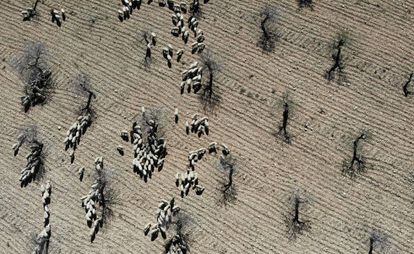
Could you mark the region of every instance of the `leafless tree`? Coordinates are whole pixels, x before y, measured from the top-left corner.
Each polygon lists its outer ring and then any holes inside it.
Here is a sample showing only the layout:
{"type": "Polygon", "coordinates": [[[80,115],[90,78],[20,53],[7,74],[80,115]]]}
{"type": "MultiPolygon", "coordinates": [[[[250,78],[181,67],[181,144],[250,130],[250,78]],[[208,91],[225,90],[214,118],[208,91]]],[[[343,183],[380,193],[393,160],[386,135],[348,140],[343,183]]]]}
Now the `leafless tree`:
{"type": "Polygon", "coordinates": [[[21,102],[24,108],[24,112],[28,112],[29,108],[36,105],[45,103],[47,100],[52,88],[53,83],[51,70],[47,62],[48,60],[48,56],[46,48],[44,44],[40,42],[29,42],[25,47],[22,54],[13,60],[13,65],[19,74],[24,84],[24,91],[25,95],[21,98],[21,102]]]}
{"type": "MultiPolygon", "coordinates": [[[[165,133],[165,128],[167,125],[168,121],[168,117],[166,116],[165,109],[157,107],[150,107],[152,108],[147,108],[144,110],[146,111],[141,114],[139,114],[138,120],[137,122],[141,127],[143,131],[143,136],[145,141],[147,139],[149,134],[152,134],[148,131],[153,130],[156,134],[156,138],[160,138],[164,137],[165,133]],[[156,126],[156,128],[152,128],[153,126],[152,122],[154,122],[156,126]]],[[[132,138],[131,136],[131,140],[132,142],[132,138]]]]}
{"type": "Polygon", "coordinates": [[[404,95],[405,97],[409,97],[407,96],[414,94],[412,93],[414,92],[409,89],[412,85],[411,84],[413,80],[414,74],[414,73],[411,73],[407,82],[403,85],[403,89],[404,95]]]}
{"type": "Polygon", "coordinates": [[[334,46],[332,56],[333,64],[330,69],[328,69],[325,76],[328,81],[331,81],[335,79],[336,75],[338,76],[338,84],[342,84],[345,79],[344,68],[345,68],[344,61],[343,50],[347,43],[348,39],[347,35],[345,33],[341,33],[337,38],[334,43],[334,46]]]}
{"type": "Polygon", "coordinates": [[[14,155],[15,156],[17,156],[20,148],[25,142],[29,143],[29,144],[36,141],[37,139],[37,128],[35,125],[31,125],[21,131],[17,139],[17,143],[13,145],[14,155]]]}
{"type": "Polygon", "coordinates": [[[297,0],[298,2],[299,8],[306,8],[306,7],[311,9],[312,11],[313,9],[313,0],[297,0]]]}
{"type": "Polygon", "coordinates": [[[106,168],[103,168],[99,170],[95,170],[95,174],[94,177],[98,185],[97,189],[99,190],[98,203],[101,209],[101,216],[103,225],[107,224],[112,218],[113,214],[112,206],[116,204],[116,196],[111,186],[112,171],[106,168]]]}
{"type": "MultiPolygon", "coordinates": [[[[220,104],[221,100],[220,89],[216,80],[217,75],[221,72],[221,66],[219,62],[211,51],[207,50],[201,56],[200,60],[203,76],[207,75],[207,80],[202,81],[204,82],[201,88],[201,92],[199,98],[204,110],[209,112],[213,112],[216,107],[220,104]]],[[[198,92],[195,87],[193,92],[198,92]]]]}
{"type": "Polygon", "coordinates": [[[180,253],[185,254],[190,252],[190,248],[189,244],[191,239],[190,238],[191,227],[193,226],[193,221],[189,215],[182,210],[173,219],[173,221],[169,229],[169,233],[172,237],[165,242],[164,249],[164,254],[180,253]],[[178,250],[182,252],[172,252],[173,249],[178,250]]]}
{"type": "Polygon", "coordinates": [[[384,234],[377,230],[373,230],[371,234],[369,240],[369,247],[368,254],[373,254],[375,249],[376,253],[382,253],[389,249],[390,245],[389,243],[388,236],[384,234]]]}
{"type": "Polygon", "coordinates": [[[288,238],[291,240],[295,240],[299,234],[303,234],[304,231],[308,231],[311,228],[309,220],[306,220],[300,219],[300,210],[303,205],[307,203],[307,200],[304,199],[300,197],[299,192],[295,191],[289,200],[290,206],[290,210],[287,216],[286,217],[286,222],[288,230],[288,238]]]}
{"type": "Polygon", "coordinates": [[[80,111],[80,115],[85,115],[90,113],[91,117],[95,115],[95,112],[92,106],[92,100],[96,98],[95,92],[93,90],[90,79],[89,75],[85,73],[81,72],[74,78],[73,83],[74,88],[76,92],[82,96],[88,97],[87,98],[86,105],[82,107],[80,111]]]}
{"type": "Polygon", "coordinates": [[[233,180],[234,174],[236,173],[237,169],[236,160],[231,153],[226,156],[221,156],[220,158],[218,167],[220,171],[225,173],[228,174],[228,179],[219,189],[222,196],[219,200],[220,203],[226,205],[233,202],[237,199],[237,192],[236,187],[233,180]]]}
{"type": "Polygon", "coordinates": [[[352,157],[350,161],[345,160],[343,164],[342,173],[351,177],[351,178],[356,177],[358,173],[359,174],[364,172],[366,167],[366,162],[365,158],[361,155],[361,142],[367,138],[367,137],[366,133],[361,133],[353,142],[353,153],[352,157]]]}
{"type": "Polygon", "coordinates": [[[277,130],[277,135],[281,136],[286,143],[289,144],[291,143],[291,136],[287,129],[290,115],[290,104],[286,95],[283,99],[283,106],[282,123],[279,127],[278,132],[277,130]]]}
{"type": "Polygon", "coordinates": [[[275,47],[275,43],[277,42],[280,37],[280,35],[277,30],[278,12],[276,8],[272,6],[268,5],[266,5],[263,9],[260,14],[261,19],[260,28],[262,33],[258,43],[258,46],[267,52],[271,52],[273,51],[275,47]]]}

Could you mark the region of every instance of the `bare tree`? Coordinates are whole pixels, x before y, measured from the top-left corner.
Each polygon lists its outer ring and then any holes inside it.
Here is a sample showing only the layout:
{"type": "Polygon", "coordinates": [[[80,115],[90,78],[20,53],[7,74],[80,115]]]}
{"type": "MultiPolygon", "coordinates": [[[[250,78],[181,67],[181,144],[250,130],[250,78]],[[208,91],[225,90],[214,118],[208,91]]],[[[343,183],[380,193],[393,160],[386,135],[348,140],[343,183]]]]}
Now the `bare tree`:
{"type": "Polygon", "coordinates": [[[287,129],[290,115],[290,104],[287,98],[287,94],[283,99],[283,106],[282,123],[279,127],[278,132],[277,130],[277,135],[281,136],[286,143],[290,144],[291,142],[291,136],[287,129]]]}
{"type": "Polygon", "coordinates": [[[260,26],[261,30],[261,36],[258,43],[258,46],[267,52],[271,52],[275,49],[275,44],[280,37],[280,35],[277,31],[278,12],[276,8],[272,6],[268,5],[266,5],[263,9],[260,14],[261,20],[260,26]]]}
{"type": "Polygon", "coordinates": [[[151,108],[147,108],[143,109],[143,111],[139,116],[137,122],[141,127],[143,130],[143,135],[144,139],[147,139],[149,134],[153,135],[154,134],[156,133],[157,138],[163,138],[165,134],[165,127],[167,126],[168,122],[168,118],[166,115],[165,108],[152,107],[151,108]]]}
{"type": "Polygon", "coordinates": [[[343,50],[344,47],[347,43],[348,39],[346,34],[345,33],[341,33],[335,41],[332,56],[333,64],[330,69],[328,69],[325,76],[328,81],[331,81],[335,79],[336,75],[338,76],[338,83],[341,84],[345,79],[344,69],[345,67],[344,63],[343,50]]]}
{"type": "Polygon", "coordinates": [[[308,202],[305,199],[301,198],[298,192],[299,191],[295,191],[293,195],[291,196],[289,200],[290,204],[290,210],[287,216],[286,215],[286,220],[288,231],[288,238],[291,240],[295,240],[299,234],[303,234],[304,231],[306,231],[310,230],[310,222],[311,221],[307,220],[300,219],[300,212],[301,206],[302,206],[308,202]]]}
{"type": "Polygon", "coordinates": [[[389,248],[390,244],[389,246],[388,236],[380,232],[381,231],[374,230],[371,234],[369,240],[369,247],[368,254],[373,254],[375,249],[377,252],[375,253],[381,253],[385,251],[389,248]]]}
{"type": "Polygon", "coordinates": [[[297,0],[298,2],[299,8],[311,8],[309,9],[313,10],[313,0],[297,0]]]}
{"type": "Polygon", "coordinates": [[[181,210],[176,217],[173,217],[173,221],[169,229],[170,233],[168,234],[173,236],[165,242],[164,249],[164,253],[167,254],[180,253],[185,254],[191,251],[189,246],[190,240],[190,234],[191,228],[193,224],[193,221],[188,214],[181,210]]]}
{"type": "Polygon", "coordinates": [[[409,88],[414,76],[414,73],[411,73],[407,82],[403,85],[403,89],[404,95],[405,97],[409,97],[408,96],[413,94],[413,90],[412,92],[409,88]]]}
{"type": "Polygon", "coordinates": [[[363,173],[365,170],[366,166],[366,162],[364,157],[360,154],[361,146],[361,142],[367,138],[367,136],[365,133],[361,133],[353,142],[353,153],[352,157],[350,161],[345,160],[343,164],[342,173],[346,175],[348,175],[352,178],[357,176],[357,174],[363,173]]]}
{"type": "Polygon", "coordinates": [[[219,200],[222,204],[226,205],[233,202],[237,199],[237,192],[236,187],[233,180],[234,175],[236,172],[237,168],[236,164],[236,160],[231,153],[226,155],[222,155],[220,158],[219,164],[218,166],[219,170],[227,174],[228,174],[227,182],[223,183],[223,185],[219,189],[222,196],[219,200]]]}
{"type": "Polygon", "coordinates": [[[24,91],[25,95],[21,98],[21,102],[24,108],[24,112],[28,112],[29,108],[36,105],[45,103],[51,91],[53,83],[51,70],[47,62],[48,60],[48,56],[46,48],[44,44],[40,42],[29,42],[25,47],[20,57],[14,59],[13,65],[19,74],[24,84],[24,91]]]}
{"type": "Polygon", "coordinates": [[[73,83],[74,88],[76,92],[82,96],[88,97],[85,106],[81,108],[81,112],[80,115],[84,115],[89,114],[92,116],[95,114],[94,110],[92,106],[92,100],[96,98],[95,92],[93,90],[90,79],[89,75],[85,73],[81,72],[74,78],[73,83]]]}
{"type": "MultiPolygon", "coordinates": [[[[201,56],[201,63],[202,73],[206,73],[207,78],[201,88],[201,92],[199,98],[202,104],[205,111],[213,112],[215,108],[219,105],[221,101],[221,97],[219,87],[215,80],[217,75],[221,72],[221,66],[214,54],[210,51],[205,51],[201,56]]],[[[198,91],[196,87],[195,86],[194,91],[196,94],[198,91]]]]}

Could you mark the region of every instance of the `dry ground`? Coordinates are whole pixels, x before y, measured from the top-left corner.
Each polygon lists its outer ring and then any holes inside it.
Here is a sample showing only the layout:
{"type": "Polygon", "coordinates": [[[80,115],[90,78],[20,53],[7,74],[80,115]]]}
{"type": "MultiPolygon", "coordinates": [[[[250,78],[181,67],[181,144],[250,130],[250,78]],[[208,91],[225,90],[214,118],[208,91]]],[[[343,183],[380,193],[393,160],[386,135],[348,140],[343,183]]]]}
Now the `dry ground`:
{"type": "MultiPolygon", "coordinates": [[[[205,31],[207,47],[221,59],[223,71],[219,78],[223,99],[221,108],[210,116],[211,136],[200,138],[185,136],[183,119],[200,110],[200,103],[194,95],[179,96],[180,73],[185,67],[175,62],[170,70],[161,56],[161,48],[170,42],[176,48],[182,47],[182,41],[169,35],[171,25],[170,12],[157,6],[144,4],[127,22],[119,23],[116,13],[120,0],[46,1],[38,6],[42,16],[38,22],[22,22],[20,13],[31,1],[2,0],[0,11],[0,81],[3,98],[0,103],[0,171],[0,253],[31,253],[31,236],[41,231],[42,213],[39,183],[30,184],[27,188],[19,188],[19,173],[25,162],[22,154],[14,159],[11,148],[22,126],[36,123],[47,147],[46,176],[52,183],[51,221],[52,229],[50,253],[162,253],[162,241],[151,242],[141,232],[146,223],[154,220],[153,213],[159,201],[178,195],[173,176],[184,169],[188,151],[205,146],[211,141],[226,142],[238,159],[239,171],[235,178],[239,199],[228,207],[218,206],[218,186],[224,176],[215,167],[217,160],[210,157],[199,165],[198,172],[206,190],[202,197],[191,196],[177,202],[195,221],[191,245],[193,253],[368,253],[368,234],[375,228],[390,236],[391,253],[414,253],[414,187],[407,178],[413,170],[414,132],[412,126],[414,115],[413,98],[403,96],[402,85],[414,69],[414,1],[346,0],[315,1],[314,11],[307,10],[299,11],[295,0],[269,1],[211,1],[203,6],[204,16],[200,22],[200,28],[205,31]],[[118,132],[128,128],[142,106],[164,107],[172,118],[166,134],[169,152],[164,169],[146,184],[133,173],[131,168],[132,148],[125,144],[126,154],[123,158],[116,153],[116,146],[122,143],[118,132]],[[22,85],[9,63],[28,40],[42,40],[50,50],[57,86],[50,103],[23,114],[20,104],[22,85]],[[104,232],[99,233],[94,243],[90,243],[80,198],[88,192],[92,181],[89,176],[96,156],[103,156],[107,166],[115,170],[113,185],[119,196],[114,218],[104,232]],[[74,164],[70,165],[63,143],[67,128],[74,122],[80,99],[69,86],[70,79],[81,70],[90,74],[98,96],[95,102],[98,117],[81,141],[74,164]],[[312,222],[312,229],[293,242],[287,240],[284,215],[288,209],[287,199],[296,187],[310,200],[302,214],[312,222]],[[265,54],[256,45],[259,34],[259,13],[264,3],[272,2],[280,11],[279,30],[282,35],[273,54],[265,54]],[[351,44],[345,49],[348,84],[343,86],[327,82],[323,76],[331,61],[331,44],[338,31],[348,31],[351,44]],[[368,171],[354,181],[341,174],[341,163],[352,154],[352,140],[364,129],[371,134],[363,149],[369,165],[368,171]],[[281,121],[281,99],[286,92],[293,104],[292,119],[289,127],[294,138],[289,146],[271,134],[281,121]],[[159,40],[151,70],[145,70],[142,64],[145,48],[136,35],[143,30],[152,30],[158,34],[159,40]],[[59,28],[50,22],[48,14],[51,7],[65,7],[69,19],[59,28]],[[174,106],[180,108],[181,120],[178,126],[172,124],[174,106]],[[77,171],[82,165],[88,169],[84,182],[78,182],[77,171]]],[[[198,57],[189,54],[188,46],[183,61],[186,65],[198,57]]]]}

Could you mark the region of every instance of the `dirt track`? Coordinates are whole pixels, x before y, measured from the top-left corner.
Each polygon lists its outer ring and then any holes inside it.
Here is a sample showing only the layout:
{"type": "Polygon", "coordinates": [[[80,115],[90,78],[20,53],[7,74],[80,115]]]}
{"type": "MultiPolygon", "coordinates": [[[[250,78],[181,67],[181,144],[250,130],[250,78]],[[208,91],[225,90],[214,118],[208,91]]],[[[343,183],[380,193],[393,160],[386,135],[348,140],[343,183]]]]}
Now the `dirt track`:
{"type": "Polygon", "coordinates": [[[174,174],[185,169],[187,153],[214,141],[226,143],[238,159],[239,170],[235,178],[238,194],[236,203],[226,207],[217,204],[218,194],[217,188],[224,177],[216,168],[217,160],[210,157],[198,165],[199,178],[206,190],[202,197],[191,196],[177,202],[195,220],[190,253],[368,253],[368,236],[372,229],[378,229],[390,236],[391,253],[414,253],[414,186],[407,180],[413,170],[414,132],[412,125],[414,118],[413,97],[403,97],[402,86],[414,68],[414,33],[414,1],[316,1],[314,11],[307,10],[299,11],[295,1],[274,1],[280,12],[280,39],[273,54],[264,54],[256,45],[259,34],[259,13],[266,1],[211,1],[203,7],[204,15],[199,25],[205,34],[207,47],[219,57],[223,70],[218,79],[223,99],[220,109],[210,116],[211,136],[199,138],[185,136],[184,121],[200,110],[200,103],[195,95],[179,95],[180,72],[198,56],[192,55],[187,45],[182,64],[174,63],[169,70],[161,53],[162,47],[171,42],[175,49],[184,47],[182,41],[170,35],[171,13],[155,4],[144,4],[128,21],[120,23],[115,15],[120,1],[46,1],[38,6],[42,16],[38,22],[22,22],[20,13],[30,1],[4,1],[0,10],[1,35],[0,40],[0,82],[4,96],[0,103],[1,196],[0,201],[0,253],[31,253],[31,236],[41,231],[42,213],[39,183],[19,188],[19,173],[25,162],[24,156],[13,157],[11,148],[21,127],[30,124],[37,124],[47,150],[45,181],[49,178],[53,186],[51,209],[52,236],[50,246],[51,253],[162,253],[162,240],[151,242],[142,233],[145,223],[155,220],[153,214],[159,201],[179,194],[174,184],[174,174]],[[166,135],[169,151],[163,171],[159,172],[146,184],[131,171],[132,149],[118,137],[121,130],[128,129],[141,107],[164,107],[171,119],[166,135]],[[57,85],[50,103],[23,114],[20,104],[22,85],[9,63],[14,55],[18,54],[25,41],[40,40],[46,44],[52,57],[51,61],[57,85]],[[91,245],[80,198],[88,192],[92,181],[87,174],[83,183],[78,181],[77,170],[83,165],[90,174],[96,156],[103,156],[106,164],[115,171],[113,186],[119,196],[114,219],[91,245]],[[97,92],[96,108],[97,119],[81,140],[75,163],[71,165],[63,144],[67,128],[75,121],[79,99],[69,86],[69,82],[81,70],[90,75],[97,92]],[[312,229],[293,242],[287,241],[284,215],[288,209],[287,199],[296,187],[310,200],[302,216],[312,222],[312,229]],[[348,84],[343,86],[327,82],[323,74],[331,65],[331,44],[338,31],[348,31],[350,43],[345,50],[348,84]],[[363,149],[369,167],[366,173],[354,181],[340,174],[342,161],[352,155],[352,140],[365,129],[370,136],[363,149]],[[293,104],[292,118],[289,127],[294,139],[289,146],[272,135],[280,123],[282,111],[281,100],[286,92],[293,104]],[[148,72],[142,66],[146,45],[139,41],[138,33],[147,30],[156,31],[159,39],[152,66],[148,72]],[[68,19],[60,29],[49,21],[48,10],[54,7],[67,9],[68,19]],[[174,106],[181,110],[179,126],[173,124],[174,106]],[[116,146],[123,144],[127,152],[123,158],[117,154],[116,146]]]}

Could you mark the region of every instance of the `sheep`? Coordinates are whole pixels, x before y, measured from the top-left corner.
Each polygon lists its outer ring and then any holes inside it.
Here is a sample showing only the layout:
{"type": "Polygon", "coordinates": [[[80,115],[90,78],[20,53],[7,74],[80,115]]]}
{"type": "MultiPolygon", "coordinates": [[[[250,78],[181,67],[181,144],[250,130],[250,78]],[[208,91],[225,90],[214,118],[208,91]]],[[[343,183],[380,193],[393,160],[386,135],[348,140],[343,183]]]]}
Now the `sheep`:
{"type": "Polygon", "coordinates": [[[200,34],[202,35],[198,35],[196,38],[197,42],[200,43],[204,41],[205,39],[204,35],[200,34]]]}
{"type": "Polygon", "coordinates": [[[118,10],[118,20],[119,18],[120,22],[123,22],[124,18],[124,12],[122,10],[118,10]]]}
{"type": "Polygon", "coordinates": [[[158,0],[158,2],[159,6],[163,7],[166,6],[166,0],[158,0]]]}
{"type": "Polygon", "coordinates": [[[85,168],[83,167],[81,168],[80,168],[78,172],[79,176],[79,180],[82,182],[84,174],[85,168]]]}
{"type": "Polygon", "coordinates": [[[151,33],[151,39],[153,47],[154,46],[156,45],[156,33],[154,32],[151,33]]]}
{"type": "Polygon", "coordinates": [[[65,9],[64,11],[63,7],[61,10],[62,20],[65,21],[66,19],[65,9]]]}
{"type": "Polygon", "coordinates": [[[183,40],[185,44],[187,44],[189,37],[189,33],[190,32],[187,31],[183,32],[182,36],[182,40],[183,40]]]}
{"type": "Polygon", "coordinates": [[[181,2],[180,5],[179,5],[182,12],[185,13],[187,12],[187,3],[185,2],[181,2]]]}
{"type": "Polygon", "coordinates": [[[151,228],[151,223],[148,223],[144,229],[144,235],[147,236],[151,228]]]}
{"type": "Polygon", "coordinates": [[[190,133],[190,129],[188,121],[187,120],[185,124],[186,130],[186,134],[189,135],[190,133]]]}
{"type": "Polygon", "coordinates": [[[180,90],[181,96],[183,94],[185,90],[185,86],[186,82],[182,81],[180,84],[180,90]]]}
{"type": "Polygon", "coordinates": [[[174,27],[174,28],[171,29],[171,34],[176,37],[178,37],[180,35],[180,31],[179,28],[174,27]]]}
{"type": "Polygon", "coordinates": [[[208,149],[209,154],[216,154],[217,150],[217,143],[215,142],[211,142],[213,143],[210,143],[207,149],[208,149]]]}
{"type": "Polygon", "coordinates": [[[181,62],[180,61],[184,53],[184,50],[182,49],[178,51],[177,52],[177,62],[181,62]]]}
{"type": "Polygon", "coordinates": [[[222,148],[222,156],[225,157],[229,155],[230,153],[230,151],[228,147],[223,143],[221,144],[222,148]]]}
{"type": "Polygon", "coordinates": [[[175,114],[175,123],[177,124],[179,119],[178,112],[179,114],[178,109],[177,107],[175,110],[174,116],[175,114]]]}

